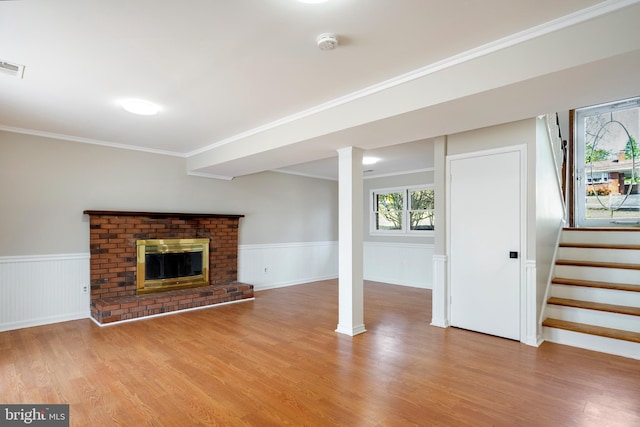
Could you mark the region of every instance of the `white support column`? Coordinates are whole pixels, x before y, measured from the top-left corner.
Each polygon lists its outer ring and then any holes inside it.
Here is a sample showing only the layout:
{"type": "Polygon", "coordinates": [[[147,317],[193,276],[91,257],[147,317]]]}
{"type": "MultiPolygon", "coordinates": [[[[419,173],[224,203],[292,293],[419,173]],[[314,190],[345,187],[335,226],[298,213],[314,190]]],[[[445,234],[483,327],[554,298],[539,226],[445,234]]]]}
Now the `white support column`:
{"type": "Polygon", "coordinates": [[[363,215],[362,150],[354,147],[347,147],[338,150],[339,158],[339,317],[336,332],[352,336],[366,332],[364,325],[363,268],[363,215]]]}
{"type": "Polygon", "coordinates": [[[447,173],[446,166],[447,140],[447,136],[442,136],[435,139],[434,144],[434,173],[435,195],[435,210],[436,226],[434,240],[433,270],[432,313],[431,325],[445,328],[449,326],[449,308],[450,302],[448,284],[448,262],[446,242],[446,196],[447,187],[446,177],[447,173]]]}

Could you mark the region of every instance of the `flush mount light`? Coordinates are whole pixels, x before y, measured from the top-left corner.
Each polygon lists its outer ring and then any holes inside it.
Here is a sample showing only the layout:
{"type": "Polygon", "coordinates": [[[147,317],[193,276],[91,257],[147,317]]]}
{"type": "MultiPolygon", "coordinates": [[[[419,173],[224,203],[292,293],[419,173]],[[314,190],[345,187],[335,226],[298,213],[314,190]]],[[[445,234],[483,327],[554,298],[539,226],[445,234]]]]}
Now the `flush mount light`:
{"type": "Polygon", "coordinates": [[[143,100],[139,99],[127,99],[122,101],[121,102],[121,106],[127,111],[134,114],[141,115],[153,115],[157,114],[160,110],[159,106],[148,101],[143,100]]]}
{"type": "Polygon", "coordinates": [[[369,165],[376,164],[380,159],[373,157],[363,157],[362,164],[365,165],[369,165]]]}

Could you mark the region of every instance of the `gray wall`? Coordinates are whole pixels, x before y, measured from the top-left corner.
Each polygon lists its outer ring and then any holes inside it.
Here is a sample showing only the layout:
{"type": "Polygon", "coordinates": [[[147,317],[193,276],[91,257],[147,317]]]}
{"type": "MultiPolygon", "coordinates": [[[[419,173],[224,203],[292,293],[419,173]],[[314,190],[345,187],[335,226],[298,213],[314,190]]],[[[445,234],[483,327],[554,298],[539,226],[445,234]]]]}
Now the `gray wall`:
{"type": "Polygon", "coordinates": [[[240,223],[240,244],[290,243],[337,240],[337,182],[268,172],[225,181],[186,175],[186,160],[181,158],[0,131],[0,198],[2,205],[0,227],[0,256],[78,253],[89,251],[89,225],[84,210],[117,210],[245,214],[240,223]]]}

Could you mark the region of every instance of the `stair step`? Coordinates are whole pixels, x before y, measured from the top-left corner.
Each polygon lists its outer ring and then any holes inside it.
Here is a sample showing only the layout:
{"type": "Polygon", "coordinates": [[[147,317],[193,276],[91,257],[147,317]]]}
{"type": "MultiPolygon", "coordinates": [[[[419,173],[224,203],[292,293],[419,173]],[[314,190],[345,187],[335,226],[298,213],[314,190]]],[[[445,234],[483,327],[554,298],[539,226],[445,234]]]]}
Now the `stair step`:
{"type": "Polygon", "coordinates": [[[636,316],[640,316],[640,307],[633,307],[602,303],[569,299],[554,297],[548,298],[548,304],[560,305],[565,306],[579,308],[602,311],[614,313],[631,315],[636,316]]]}
{"type": "Polygon", "coordinates": [[[640,333],[640,316],[638,316],[587,309],[562,305],[547,304],[545,310],[545,317],[560,320],[616,329],[640,333]]]}
{"type": "Polygon", "coordinates": [[[590,325],[579,323],[560,320],[551,318],[548,318],[543,321],[542,325],[548,327],[562,329],[587,334],[627,341],[636,343],[640,343],[640,333],[633,332],[610,328],[590,325]]]}
{"type": "Polygon", "coordinates": [[[556,261],[556,265],[576,266],[585,267],[610,268],[620,269],[635,270],[640,270],[640,264],[617,263],[611,262],[580,261],[574,260],[558,259],[556,261]]]}
{"type": "Polygon", "coordinates": [[[573,248],[596,249],[612,249],[635,250],[640,250],[640,245],[632,244],[615,244],[593,243],[582,243],[564,242],[559,243],[559,247],[573,248]]]}
{"type": "Polygon", "coordinates": [[[600,262],[624,264],[640,265],[640,249],[625,249],[621,247],[624,245],[606,245],[583,244],[576,244],[571,243],[558,246],[557,259],[577,261],[588,262],[600,262]]]}
{"type": "Polygon", "coordinates": [[[597,288],[615,290],[635,292],[640,292],[640,285],[617,283],[604,282],[594,281],[580,280],[565,278],[561,278],[557,277],[552,279],[552,283],[557,284],[572,286],[581,286],[593,288],[597,288]]]}
{"type": "Polygon", "coordinates": [[[588,227],[584,228],[564,227],[563,231],[589,232],[596,232],[600,231],[609,232],[640,232],[640,227],[588,227]]]}
{"type": "Polygon", "coordinates": [[[640,307],[640,292],[630,292],[622,290],[593,287],[575,286],[553,283],[549,291],[549,297],[564,299],[583,301],[587,301],[595,303],[634,307],[640,307]]]}
{"type": "Polygon", "coordinates": [[[640,270],[632,269],[594,267],[591,262],[589,267],[584,267],[580,265],[570,264],[563,265],[556,263],[554,268],[555,276],[569,279],[606,282],[619,283],[627,283],[640,285],[640,270]]]}
{"type": "Polygon", "coordinates": [[[629,245],[640,245],[640,227],[622,227],[620,228],[564,228],[562,234],[561,243],[596,244],[629,245]]]}

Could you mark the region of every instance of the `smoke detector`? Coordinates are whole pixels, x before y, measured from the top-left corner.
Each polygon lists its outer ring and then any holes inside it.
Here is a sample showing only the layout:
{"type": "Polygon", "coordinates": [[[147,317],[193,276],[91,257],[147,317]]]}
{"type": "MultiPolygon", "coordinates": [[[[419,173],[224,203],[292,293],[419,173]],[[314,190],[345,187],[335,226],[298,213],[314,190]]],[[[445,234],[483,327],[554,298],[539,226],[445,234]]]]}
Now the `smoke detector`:
{"type": "Polygon", "coordinates": [[[335,49],[338,45],[338,39],[336,34],[330,33],[324,33],[320,35],[316,38],[318,48],[323,51],[327,51],[335,49]]]}

